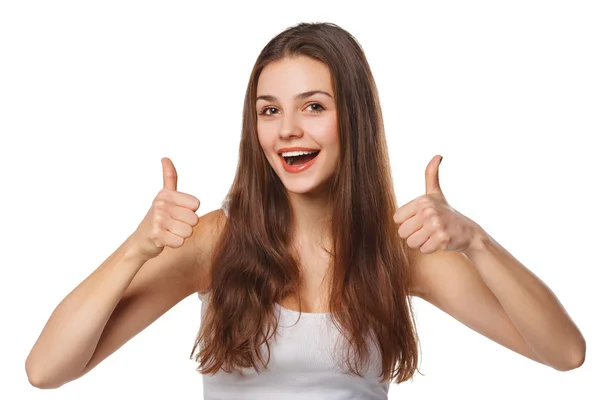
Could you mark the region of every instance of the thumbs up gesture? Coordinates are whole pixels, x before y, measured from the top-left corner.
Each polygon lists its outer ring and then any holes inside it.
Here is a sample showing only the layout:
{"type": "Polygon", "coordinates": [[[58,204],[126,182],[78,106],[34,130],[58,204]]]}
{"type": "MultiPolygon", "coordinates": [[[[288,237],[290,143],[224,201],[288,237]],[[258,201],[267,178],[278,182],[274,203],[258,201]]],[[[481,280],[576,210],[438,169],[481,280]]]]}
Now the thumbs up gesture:
{"type": "Polygon", "coordinates": [[[170,158],[162,158],[163,187],[153,201],[150,209],[132,236],[135,251],[142,257],[148,259],[158,256],[166,246],[173,248],[181,247],[186,239],[192,236],[193,228],[197,223],[199,218],[195,212],[200,207],[200,201],[194,196],[177,191],[177,172],[170,158]]]}
{"type": "Polygon", "coordinates": [[[429,163],[425,171],[426,185],[426,194],[415,199],[399,208],[394,215],[394,220],[399,226],[398,232],[401,238],[406,239],[409,247],[414,248],[419,248],[422,253],[429,254],[440,250],[462,252],[468,249],[475,240],[479,227],[476,223],[452,208],[446,200],[442,192],[439,181],[439,166],[442,160],[442,156],[435,156],[429,163]]]}

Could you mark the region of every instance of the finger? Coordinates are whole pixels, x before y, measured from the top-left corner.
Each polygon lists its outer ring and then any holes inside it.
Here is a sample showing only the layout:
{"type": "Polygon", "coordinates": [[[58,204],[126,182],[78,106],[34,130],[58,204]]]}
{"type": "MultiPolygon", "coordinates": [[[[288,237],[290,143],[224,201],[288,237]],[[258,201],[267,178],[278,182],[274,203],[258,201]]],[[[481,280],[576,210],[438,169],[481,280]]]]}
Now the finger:
{"type": "Polygon", "coordinates": [[[169,209],[169,214],[172,219],[178,221],[182,222],[193,227],[196,225],[199,219],[198,215],[195,212],[188,208],[176,206],[177,205],[172,205],[169,209]]]}
{"type": "Polygon", "coordinates": [[[432,236],[432,232],[431,228],[427,226],[423,226],[422,228],[413,234],[407,239],[407,243],[409,247],[414,248],[418,248],[422,247],[425,242],[432,236]]]}
{"type": "Polygon", "coordinates": [[[177,191],[177,179],[178,179],[176,170],[171,160],[165,157],[161,159],[163,174],[163,188],[177,191]]]}
{"type": "Polygon", "coordinates": [[[165,247],[167,246],[173,248],[177,248],[182,246],[185,241],[185,239],[168,231],[169,230],[164,230],[161,232],[160,241],[162,246],[165,247]]]}
{"type": "Polygon", "coordinates": [[[171,192],[169,198],[170,202],[176,206],[183,207],[192,211],[197,211],[200,205],[199,199],[189,194],[181,192],[171,192]]]}
{"type": "Polygon", "coordinates": [[[183,222],[172,219],[166,219],[163,223],[163,229],[171,233],[184,239],[191,237],[193,231],[193,227],[183,222]]]}
{"type": "Polygon", "coordinates": [[[406,239],[416,232],[422,228],[424,224],[422,219],[420,215],[416,215],[401,224],[398,230],[398,232],[401,238],[406,239]]]}
{"type": "Polygon", "coordinates": [[[427,166],[425,174],[426,182],[426,194],[438,193],[442,194],[439,179],[439,166],[442,160],[443,156],[434,156],[427,166]]]}
{"type": "Polygon", "coordinates": [[[442,244],[442,241],[440,237],[436,235],[432,235],[421,245],[420,250],[422,253],[429,254],[436,252],[438,250],[443,250],[447,246],[442,244]]]}
{"type": "Polygon", "coordinates": [[[396,224],[402,224],[410,218],[416,215],[418,210],[418,205],[416,201],[418,199],[415,199],[399,208],[395,213],[393,218],[396,224]]]}

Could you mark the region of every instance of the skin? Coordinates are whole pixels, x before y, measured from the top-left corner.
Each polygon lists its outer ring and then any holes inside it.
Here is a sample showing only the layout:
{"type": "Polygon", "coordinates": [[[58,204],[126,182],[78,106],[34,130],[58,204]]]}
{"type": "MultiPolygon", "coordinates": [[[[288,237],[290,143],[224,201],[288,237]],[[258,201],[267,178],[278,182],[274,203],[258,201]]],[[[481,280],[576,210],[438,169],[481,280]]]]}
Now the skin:
{"type": "MultiPolygon", "coordinates": [[[[214,246],[221,233],[225,219],[222,209],[209,212],[198,218],[195,213],[201,203],[195,197],[177,190],[177,173],[171,160],[163,158],[163,185],[146,216],[134,233],[93,272],[62,300],[53,312],[27,358],[25,367],[30,384],[39,388],[55,388],[83,376],[179,302],[193,293],[210,291],[210,262],[214,246]]],[[[524,356],[561,371],[577,368],[584,362],[586,349],[584,338],[550,289],[478,225],[449,206],[441,190],[438,171],[441,157],[435,156],[426,168],[426,193],[399,208],[394,217],[400,237],[405,238],[417,257],[410,294],[423,298],[479,333],[524,356]]],[[[326,220],[329,212],[324,190],[334,171],[339,151],[336,113],[333,99],[321,93],[296,101],[297,94],[320,89],[334,96],[329,71],[323,64],[303,57],[297,57],[272,63],[264,69],[259,79],[258,95],[270,95],[277,99],[257,101],[257,112],[267,105],[273,109],[258,118],[258,135],[264,153],[289,192],[293,211],[296,216],[296,244],[304,275],[301,297],[303,312],[324,312],[326,303],[324,284],[330,259],[319,247],[327,240],[326,220]],[[292,176],[282,169],[276,150],[290,145],[321,149],[320,159],[306,172],[292,176]],[[319,103],[326,109],[319,113],[311,113],[316,107],[311,103],[319,103]]],[[[299,309],[290,298],[280,304],[292,309],[299,309]]]]}
{"type": "Polygon", "coordinates": [[[330,213],[327,197],[325,193],[327,185],[334,173],[339,155],[339,137],[334,93],[329,68],[321,62],[303,56],[274,61],[264,68],[258,80],[256,109],[258,138],[266,158],[288,191],[294,215],[303,217],[296,219],[296,235],[303,241],[321,231],[320,239],[327,240],[326,225],[322,223],[330,213]],[[284,170],[277,149],[297,146],[321,150],[314,165],[302,173],[289,173],[284,170]],[[303,97],[296,96],[312,91],[326,92],[303,97]]]}

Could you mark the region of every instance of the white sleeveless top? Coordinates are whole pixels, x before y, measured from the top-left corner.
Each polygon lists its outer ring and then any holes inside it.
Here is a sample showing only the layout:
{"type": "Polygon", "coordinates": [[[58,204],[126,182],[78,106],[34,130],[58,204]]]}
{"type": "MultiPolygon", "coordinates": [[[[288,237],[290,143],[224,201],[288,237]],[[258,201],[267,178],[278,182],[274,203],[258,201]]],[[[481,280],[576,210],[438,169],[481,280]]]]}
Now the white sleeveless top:
{"type": "MultiPolygon", "coordinates": [[[[223,400],[227,399],[246,400],[346,400],[350,399],[373,400],[388,399],[389,382],[380,383],[381,361],[379,349],[373,340],[368,341],[371,358],[363,370],[364,377],[348,375],[339,370],[336,360],[344,360],[345,351],[334,353],[337,339],[344,340],[332,321],[330,313],[300,313],[283,307],[275,303],[275,312],[279,319],[276,336],[272,337],[269,342],[271,355],[268,365],[269,370],[262,370],[259,374],[252,368],[243,368],[243,377],[236,372],[228,373],[222,370],[213,375],[203,374],[204,400],[223,400]]],[[[211,292],[199,296],[202,301],[202,314],[204,316],[211,292]]]]}

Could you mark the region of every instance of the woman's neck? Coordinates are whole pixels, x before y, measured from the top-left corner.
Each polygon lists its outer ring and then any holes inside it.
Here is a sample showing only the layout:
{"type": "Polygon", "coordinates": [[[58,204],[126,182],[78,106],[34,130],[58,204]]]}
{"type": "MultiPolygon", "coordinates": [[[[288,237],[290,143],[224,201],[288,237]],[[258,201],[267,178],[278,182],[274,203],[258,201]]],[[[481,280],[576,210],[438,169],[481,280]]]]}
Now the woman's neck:
{"type": "Polygon", "coordinates": [[[298,241],[306,243],[307,241],[314,242],[328,242],[331,235],[331,208],[330,201],[326,198],[322,197],[314,197],[309,195],[290,193],[289,197],[293,215],[293,222],[294,236],[298,241]]]}

